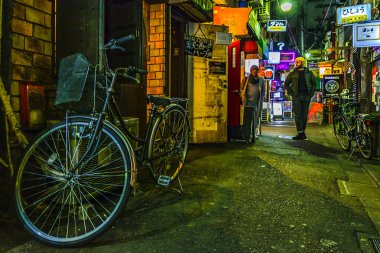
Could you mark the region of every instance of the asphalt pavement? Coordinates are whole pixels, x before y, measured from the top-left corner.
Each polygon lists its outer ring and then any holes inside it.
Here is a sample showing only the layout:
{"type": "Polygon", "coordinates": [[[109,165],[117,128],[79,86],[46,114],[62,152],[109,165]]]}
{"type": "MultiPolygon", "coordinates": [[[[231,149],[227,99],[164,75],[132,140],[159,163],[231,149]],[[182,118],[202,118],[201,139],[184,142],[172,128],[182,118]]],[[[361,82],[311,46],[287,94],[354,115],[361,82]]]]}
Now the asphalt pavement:
{"type": "Polygon", "coordinates": [[[9,212],[0,216],[0,252],[185,252],[340,252],[344,253],[375,252],[372,239],[379,239],[380,223],[380,197],[379,180],[380,170],[379,161],[364,161],[356,151],[353,155],[340,149],[329,127],[309,124],[307,132],[309,141],[294,141],[289,138],[296,133],[294,126],[288,122],[284,124],[276,122],[276,126],[264,124],[262,134],[253,146],[239,141],[233,141],[223,144],[191,144],[184,170],[180,177],[183,192],[178,182],[171,188],[156,187],[144,169],[139,175],[140,189],[138,194],[131,197],[124,212],[111,229],[98,239],[79,249],[60,249],[48,247],[37,242],[22,230],[9,212]]]}

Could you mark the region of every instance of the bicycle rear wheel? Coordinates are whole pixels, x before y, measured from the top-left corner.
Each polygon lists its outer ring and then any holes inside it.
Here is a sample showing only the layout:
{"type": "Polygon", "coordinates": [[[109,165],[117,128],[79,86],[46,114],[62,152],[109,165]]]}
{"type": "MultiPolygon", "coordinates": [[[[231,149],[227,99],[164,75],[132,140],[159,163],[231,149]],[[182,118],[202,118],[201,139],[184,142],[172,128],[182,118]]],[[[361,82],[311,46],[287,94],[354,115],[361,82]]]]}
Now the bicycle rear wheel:
{"type": "Polygon", "coordinates": [[[333,114],[333,123],[334,133],[337,140],[342,149],[347,151],[350,150],[351,146],[351,142],[350,138],[348,134],[348,131],[342,119],[342,116],[339,114],[333,114]]]}
{"type": "Polygon", "coordinates": [[[153,126],[149,141],[148,155],[151,165],[151,171],[158,184],[166,187],[176,180],[184,165],[185,159],[187,154],[189,137],[189,123],[184,109],[178,105],[169,105],[165,110],[156,120],[153,126]]]}
{"type": "Polygon", "coordinates": [[[369,159],[371,158],[372,154],[372,140],[370,132],[365,123],[362,119],[358,118],[355,122],[356,132],[356,142],[359,149],[364,158],[369,159]]]}
{"type": "Polygon", "coordinates": [[[67,129],[65,122],[58,123],[40,134],[36,140],[27,148],[21,160],[15,183],[15,202],[17,213],[24,226],[36,239],[53,246],[66,247],[79,246],[99,236],[109,228],[125,206],[130,192],[131,171],[135,165],[133,154],[130,147],[124,140],[121,133],[113,127],[104,123],[99,136],[99,144],[93,146],[81,164],[77,166],[89,145],[93,131],[93,119],[82,117],[70,118],[67,129]]]}

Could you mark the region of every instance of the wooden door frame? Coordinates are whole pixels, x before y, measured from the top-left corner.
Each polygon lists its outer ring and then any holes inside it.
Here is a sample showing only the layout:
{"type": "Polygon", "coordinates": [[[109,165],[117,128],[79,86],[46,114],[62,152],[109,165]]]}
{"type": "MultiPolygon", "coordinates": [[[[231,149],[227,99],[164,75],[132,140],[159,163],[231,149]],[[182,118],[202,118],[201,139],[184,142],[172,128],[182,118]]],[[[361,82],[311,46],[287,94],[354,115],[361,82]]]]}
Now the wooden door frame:
{"type": "MultiPolygon", "coordinates": [[[[188,26],[188,21],[185,17],[180,15],[180,12],[176,11],[175,7],[167,5],[167,24],[168,24],[166,33],[167,35],[167,41],[169,42],[167,46],[167,52],[166,59],[168,59],[166,62],[166,70],[167,68],[166,75],[167,84],[165,87],[165,95],[172,96],[171,91],[172,93],[172,66],[171,62],[172,56],[172,42],[173,38],[172,33],[172,21],[176,20],[184,25],[184,32],[187,33],[189,29],[188,26]]],[[[182,67],[183,72],[180,78],[181,85],[183,85],[184,97],[188,98],[188,91],[187,68],[187,64],[188,64],[186,56],[184,56],[184,61],[182,67]]]]}

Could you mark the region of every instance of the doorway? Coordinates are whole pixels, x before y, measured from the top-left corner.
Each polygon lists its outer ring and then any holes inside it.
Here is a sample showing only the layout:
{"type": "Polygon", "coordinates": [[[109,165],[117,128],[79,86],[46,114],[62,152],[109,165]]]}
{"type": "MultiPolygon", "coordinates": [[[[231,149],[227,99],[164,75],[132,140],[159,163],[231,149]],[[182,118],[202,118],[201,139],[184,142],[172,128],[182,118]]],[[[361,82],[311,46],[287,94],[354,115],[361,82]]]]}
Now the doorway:
{"type": "Polygon", "coordinates": [[[188,97],[187,88],[187,65],[186,56],[184,50],[184,38],[186,31],[186,21],[176,10],[173,6],[172,13],[171,21],[170,42],[170,56],[169,67],[170,71],[169,74],[170,78],[168,95],[171,97],[179,97],[186,98],[188,97]]]}

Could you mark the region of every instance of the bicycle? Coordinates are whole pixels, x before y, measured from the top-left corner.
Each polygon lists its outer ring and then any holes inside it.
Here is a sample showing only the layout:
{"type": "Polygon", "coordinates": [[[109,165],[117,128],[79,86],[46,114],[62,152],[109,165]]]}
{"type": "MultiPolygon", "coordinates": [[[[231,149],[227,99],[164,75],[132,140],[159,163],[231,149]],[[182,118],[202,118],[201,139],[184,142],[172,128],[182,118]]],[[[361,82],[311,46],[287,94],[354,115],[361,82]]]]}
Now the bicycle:
{"type": "Polygon", "coordinates": [[[354,140],[362,155],[365,159],[370,159],[372,155],[372,143],[371,130],[369,127],[372,123],[372,121],[368,119],[367,114],[362,114],[358,113],[360,103],[353,101],[348,96],[354,92],[342,92],[344,93],[331,95],[327,96],[335,100],[335,104],[333,106],[333,124],[334,134],[336,137],[338,143],[343,150],[349,151],[351,148],[351,141],[354,140]]]}
{"type": "Polygon", "coordinates": [[[185,162],[189,139],[189,122],[187,108],[188,99],[147,96],[147,102],[152,104],[149,117],[147,130],[144,139],[139,138],[128,131],[114,98],[114,89],[119,78],[126,78],[137,83],[140,81],[131,75],[135,73],[145,74],[148,72],[133,67],[110,69],[107,58],[107,51],[125,49],[119,45],[134,39],[133,34],[109,42],[102,48],[103,64],[91,65],[81,53],[64,58],[61,62],[58,81],[56,103],[70,110],[74,109],[86,115],[80,116],[70,116],[67,109],[65,120],[43,131],[26,149],[21,158],[19,167],[15,180],[15,203],[18,216],[22,224],[33,237],[46,244],[62,247],[73,247],[82,245],[98,237],[110,228],[125,206],[131,193],[131,188],[135,186],[137,170],[136,163],[147,166],[158,185],[167,187],[177,180],[185,162]],[[139,146],[134,151],[126,136],[138,142],[139,146]]]}

